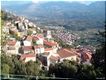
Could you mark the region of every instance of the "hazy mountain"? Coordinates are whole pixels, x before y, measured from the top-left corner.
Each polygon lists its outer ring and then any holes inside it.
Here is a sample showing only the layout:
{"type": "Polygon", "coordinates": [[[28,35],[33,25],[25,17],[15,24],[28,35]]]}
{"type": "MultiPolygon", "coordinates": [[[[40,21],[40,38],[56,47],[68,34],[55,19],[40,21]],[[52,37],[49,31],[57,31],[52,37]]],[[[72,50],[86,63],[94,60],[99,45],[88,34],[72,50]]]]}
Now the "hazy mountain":
{"type": "Polygon", "coordinates": [[[68,28],[71,28],[72,30],[72,26],[76,31],[78,27],[82,28],[86,27],[87,28],[91,27],[91,28],[103,26],[104,25],[105,17],[105,3],[104,1],[100,1],[94,2],[88,5],[83,4],[78,2],[42,2],[37,4],[30,2],[24,2],[20,1],[22,2],[17,1],[15,2],[16,1],[9,3],[8,1],[8,4],[6,4],[7,2],[2,2],[2,9],[4,9],[14,12],[19,15],[24,15],[28,17],[33,19],[37,18],[37,21],[42,23],[44,25],[52,24],[53,25],[65,25],[65,28],[67,24],[68,28]]]}

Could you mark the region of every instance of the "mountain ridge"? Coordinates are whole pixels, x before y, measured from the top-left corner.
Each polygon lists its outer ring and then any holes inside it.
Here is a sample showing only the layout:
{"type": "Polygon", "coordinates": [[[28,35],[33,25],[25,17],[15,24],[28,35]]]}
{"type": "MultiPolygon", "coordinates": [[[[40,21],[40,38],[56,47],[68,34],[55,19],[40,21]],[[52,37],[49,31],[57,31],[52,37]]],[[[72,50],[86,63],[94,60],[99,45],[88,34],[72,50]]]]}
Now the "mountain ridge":
{"type": "Polygon", "coordinates": [[[18,15],[22,15],[26,16],[36,22],[40,22],[44,26],[49,24],[54,25],[66,25],[70,28],[68,29],[72,29],[73,26],[76,29],[80,27],[82,28],[83,27],[88,28],[92,28],[104,26],[105,16],[105,2],[103,1],[96,1],[98,2],[94,2],[88,5],[83,4],[81,3],[75,2],[69,3],[71,2],[47,2],[43,3],[43,2],[38,4],[38,3],[36,4],[31,2],[27,2],[23,4],[22,3],[20,4],[16,3],[17,5],[13,4],[15,5],[9,5],[9,7],[3,6],[2,4],[2,8],[14,12],[18,15]],[[34,19],[36,18],[37,20],[34,19]]]}

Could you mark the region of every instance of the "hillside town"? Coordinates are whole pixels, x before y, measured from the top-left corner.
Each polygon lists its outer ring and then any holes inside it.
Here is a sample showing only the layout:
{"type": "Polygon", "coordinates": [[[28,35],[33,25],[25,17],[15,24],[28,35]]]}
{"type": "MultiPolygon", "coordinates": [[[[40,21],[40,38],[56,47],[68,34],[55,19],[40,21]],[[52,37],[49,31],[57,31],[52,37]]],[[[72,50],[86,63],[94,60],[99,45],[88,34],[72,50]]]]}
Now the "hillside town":
{"type": "Polygon", "coordinates": [[[97,80],[95,79],[105,80],[105,54],[106,44],[105,46],[106,40],[106,34],[105,27],[106,29],[105,8],[105,3],[106,1],[100,1],[94,0],[88,1],[76,0],[78,1],[64,0],[23,0],[25,1],[17,0],[1,0],[0,26],[1,32],[0,38],[1,42],[0,57],[1,62],[0,67],[1,65],[0,74],[0,79],[3,80],[43,80],[41,79],[48,80],[52,79],[69,80],[97,80]]]}
{"type": "MultiPolygon", "coordinates": [[[[52,34],[51,30],[47,29],[42,29],[35,24],[24,17],[16,17],[12,22],[8,21],[4,24],[3,31],[4,32],[7,34],[7,39],[5,44],[2,49],[6,54],[10,56],[12,55],[16,55],[23,63],[27,63],[29,61],[34,61],[39,60],[41,64],[41,69],[42,67],[46,69],[46,70],[50,70],[49,69],[50,64],[59,63],[60,63],[64,60],[69,60],[74,61],[80,64],[81,63],[86,64],[90,64],[91,66],[90,60],[91,62],[92,54],[93,54],[92,50],[85,47],[69,48],[65,48],[61,46],[60,47],[60,43],[56,42],[53,37],[52,34]]],[[[58,38],[63,39],[64,43],[68,44],[70,43],[71,45],[71,40],[76,39],[78,39],[77,38],[70,34],[66,33],[57,33],[58,38]]]]}

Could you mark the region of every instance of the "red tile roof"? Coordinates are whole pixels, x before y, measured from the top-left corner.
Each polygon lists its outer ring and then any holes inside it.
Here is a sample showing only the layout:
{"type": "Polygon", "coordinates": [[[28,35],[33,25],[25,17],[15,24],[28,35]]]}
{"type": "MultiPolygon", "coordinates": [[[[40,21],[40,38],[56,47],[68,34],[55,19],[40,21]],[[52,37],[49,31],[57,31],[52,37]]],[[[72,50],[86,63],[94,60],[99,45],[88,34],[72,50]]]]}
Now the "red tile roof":
{"type": "Polygon", "coordinates": [[[27,36],[26,40],[31,41],[32,40],[32,36],[27,36]]]}
{"type": "Polygon", "coordinates": [[[33,50],[33,47],[31,46],[23,46],[23,48],[22,46],[23,50],[33,50]]]}
{"type": "Polygon", "coordinates": [[[79,57],[81,57],[81,54],[77,52],[76,55],[79,57]]]}
{"type": "Polygon", "coordinates": [[[37,34],[33,36],[33,38],[35,41],[40,39],[40,38],[44,39],[43,35],[41,34],[37,34]]]}
{"type": "Polygon", "coordinates": [[[86,49],[77,49],[77,52],[80,54],[82,54],[84,60],[90,59],[88,60],[90,60],[92,56],[92,52],[90,50],[86,49]]]}
{"type": "Polygon", "coordinates": [[[89,59],[89,61],[92,57],[90,53],[87,52],[83,54],[83,56],[84,60],[85,60],[89,59]]]}
{"type": "Polygon", "coordinates": [[[37,48],[44,48],[44,46],[42,45],[38,45],[33,47],[36,49],[37,48]]]}
{"type": "Polygon", "coordinates": [[[22,54],[20,58],[20,60],[22,60],[26,58],[30,58],[28,57],[32,58],[30,57],[36,57],[36,55],[32,53],[28,54],[22,54]]]}
{"type": "Polygon", "coordinates": [[[39,38],[44,38],[43,34],[37,34],[35,35],[39,38]]]}
{"type": "Polygon", "coordinates": [[[7,41],[7,45],[11,46],[15,46],[15,45],[17,41],[13,40],[9,40],[11,41],[7,41]]]}
{"type": "Polygon", "coordinates": [[[44,39],[44,44],[50,46],[56,46],[57,44],[57,42],[52,42],[45,40],[44,39]]]}
{"type": "Polygon", "coordinates": [[[55,56],[50,56],[49,60],[50,58],[50,61],[54,62],[59,60],[59,57],[55,56]]]}
{"type": "Polygon", "coordinates": [[[33,36],[33,40],[36,40],[34,41],[39,40],[39,38],[35,36],[33,36]]]}
{"type": "Polygon", "coordinates": [[[48,51],[54,50],[51,48],[45,48],[45,52],[48,51]]]}
{"type": "Polygon", "coordinates": [[[58,53],[60,57],[61,58],[65,58],[73,56],[76,56],[76,53],[73,49],[71,50],[64,48],[62,48],[62,49],[58,51],[58,53]]]}
{"type": "Polygon", "coordinates": [[[49,55],[50,53],[49,52],[45,52],[44,55],[49,55]]]}

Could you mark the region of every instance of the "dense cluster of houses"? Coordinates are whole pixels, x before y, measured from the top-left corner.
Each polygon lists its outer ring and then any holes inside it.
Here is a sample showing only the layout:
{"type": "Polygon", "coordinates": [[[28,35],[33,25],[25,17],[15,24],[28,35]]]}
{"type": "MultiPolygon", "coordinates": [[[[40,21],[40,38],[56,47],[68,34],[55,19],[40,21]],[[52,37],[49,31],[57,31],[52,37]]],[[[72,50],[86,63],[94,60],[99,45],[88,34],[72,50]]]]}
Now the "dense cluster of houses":
{"type": "Polygon", "coordinates": [[[57,31],[56,32],[54,35],[60,39],[64,42],[69,45],[72,45],[73,44],[75,40],[80,39],[81,38],[77,35],[72,34],[69,32],[57,31]]]}
{"type": "MultiPolygon", "coordinates": [[[[50,30],[43,30],[38,27],[33,23],[23,17],[21,17],[17,18],[14,22],[6,22],[6,23],[3,30],[4,31],[8,33],[8,38],[9,38],[6,42],[6,44],[3,49],[7,55],[16,55],[20,57],[19,59],[26,63],[27,62],[33,60],[31,61],[36,61],[37,59],[41,62],[42,66],[46,68],[47,69],[49,68],[50,64],[59,63],[57,62],[62,62],[64,60],[70,60],[75,61],[79,63],[84,62],[90,62],[90,61],[92,57],[92,53],[89,49],[79,48],[75,49],[71,48],[72,49],[68,48],[61,48],[57,42],[56,41],[55,42],[53,38],[50,30]],[[31,32],[31,34],[28,34],[29,29],[31,32]],[[11,35],[15,35],[16,36],[15,37],[11,36],[11,35]],[[37,31],[40,31],[40,33],[37,33],[37,31]],[[19,39],[15,38],[16,37],[19,37],[19,39]]],[[[72,37],[72,35],[68,35],[67,33],[67,36],[69,36],[69,41],[72,37]]],[[[61,36],[62,38],[62,34],[61,32],[61,36]]],[[[67,44],[67,40],[65,40],[66,42],[67,44]]]]}

